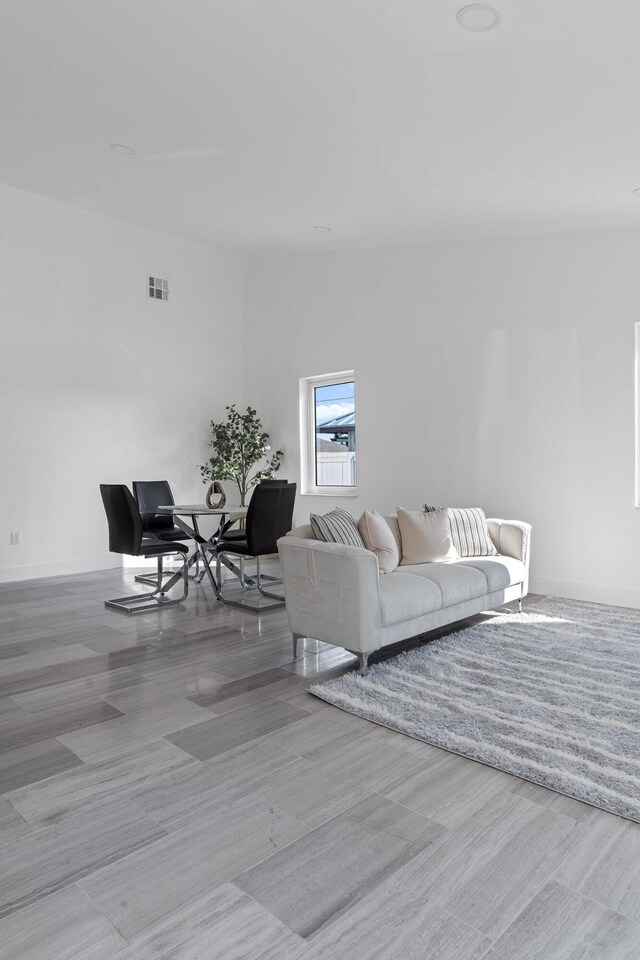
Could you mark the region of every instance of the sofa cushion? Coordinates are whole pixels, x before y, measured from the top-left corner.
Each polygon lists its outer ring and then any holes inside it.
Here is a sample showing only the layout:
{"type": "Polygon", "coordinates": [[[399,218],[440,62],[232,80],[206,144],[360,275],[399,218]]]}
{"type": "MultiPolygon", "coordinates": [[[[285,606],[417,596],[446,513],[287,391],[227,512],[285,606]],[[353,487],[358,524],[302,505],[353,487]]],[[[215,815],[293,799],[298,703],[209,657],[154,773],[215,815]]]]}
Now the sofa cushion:
{"type": "Polygon", "coordinates": [[[375,511],[364,511],[358,523],[358,529],[364,542],[365,547],[375,553],[378,561],[379,573],[384,574],[391,573],[399,564],[399,553],[393,533],[385,519],[381,514],[375,511]]]}
{"type": "Polygon", "coordinates": [[[457,562],[461,565],[470,566],[482,572],[487,580],[487,592],[494,592],[522,582],[526,579],[526,572],[525,565],[519,560],[506,556],[497,556],[493,557],[477,557],[461,559],[457,562]]]}
{"type": "Polygon", "coordinates": [[[437,584],[425,578],[406,574],[407,567],[401,568],[386,576],[380,578],[380,612],[382,625],[399,623],[425,615],[439,609],[442,605],[441,592],[437,584]],[[397,575],[402,568],[402,575],[397,575]]]}
{"type": "Polygon", "coordinates": [[[471,565],[457,561],[445,563],[429,563],[401,566],[387,579],[409,575],[412,579],[419,578],[431,582],[439,589],[441,600],[439,606],[446,607],[479,597],[489,592],[485,573],[471,565]]]}
{"type": "Polygon", "coordinates": [[[397,546],[399,556],[401,557],[402,553],[402,545],[397,515],[393,514],[394,515],[385,515],[384,518],[392,532],[397,546]]]}
{"type": "Polygon", "coordinates": [[[443,562],[456,558],[458,554],[453,547],[452,543],[447,510],[443,509],[430,512],[420,511],[408,511],[399,506],[397,512],[402,544],[402,565],[432,562],[443,562]]]}

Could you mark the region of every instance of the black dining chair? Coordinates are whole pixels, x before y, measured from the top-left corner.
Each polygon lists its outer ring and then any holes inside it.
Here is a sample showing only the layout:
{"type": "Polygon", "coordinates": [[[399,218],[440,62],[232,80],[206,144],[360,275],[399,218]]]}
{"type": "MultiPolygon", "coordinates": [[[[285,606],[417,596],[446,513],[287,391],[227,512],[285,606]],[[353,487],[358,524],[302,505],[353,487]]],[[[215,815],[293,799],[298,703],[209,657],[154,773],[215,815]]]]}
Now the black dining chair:
{"type": "MultiPolygon", "coordinates": [[[[222,539],[228,541],[242,541],[246,540],[246,520],[240,521],[242,525],[239,529],[227,529],[239,522],[239,520],[233,519],[228,521],[223,532],[222,539]]],[[[288,484],[288,479],[267,479],[260,481],[260,485],[277,485],[288,484]]],[[[270,579],[267,576],[262,579],[270,579]]]]}
{"type": "Polygon", "coordinates": [[[183,595],[176,599],[165,599],[161,574],[155,585],[155,589],[150,593],[139,594],[105,601],[105,606],[119,610],[128,614],[146,612],[177,604],[186,599],[188,595],[188,547],[181,543],[143,537],[143,524],[138,507],[127,485],[100,484],[100,491],[107,519],[109,532],[109,548],[111,552],[139,557],[155,557],[159,559],[168,556],[179,556],[182,562],[183,595]]]}
{"type": "Polygon", "coordinates": [[[277,540],[291,530],[296,493],[297,488],[295,483],[280,482],[274,483],[266,481],[256,485],[250,502],[245,522],[244,539],[227,539],[223,536],[214,547],[213,552],[216,558],[218,583],[221,589],[219,599],[224,603],[258,612],[267,608],[244,601],[226,599],[223,595],[221,574],[223,558],[228,554],[245,559],[256,559],[256,573],[255,584],[260,594],[278,602],[268,605],[269,609],[284,604],[284,597],[266,590],[263,585],[260,563],[262,557],[277,554],[277,540]]]}
{"type": "MultiPolygon", "coordinates": [[[[246,540],[246,519],[239,521],[235,519],[231,519],[226,524],[221,538],[228,542],[235,541],[242,541],[246,540]],[[238,523],[240,523],[240,527],[236,529],[230,529],[238,523]]],[[[287,484],[289,480],[282,478],[276,478],[272,479],[265,479],[260,481],[260,485],[278,485],[287,484]]],[[[243,588],[253,585],[253,581],[249,578],[248,582],[245,577],[244,567],[244,563],[241,559],[240,568],[241,572],[240,581],[243,588]]],[[[261,579],[265,580],[279,582],[279,578],[264,574],[261,579]]]]}
{"type": "MultiPolygon", "coordinates": [[[[158,513],[158,507],[164,505],[173,505],[175,501],[168,480],[159,481],[133,481],[133,494],[139,510],[143,526],[143,537],[173,542],[188,540],[188,534],[175,524],[172,514],[158,513]]],[[[156,577],[140,573],[135,578],[136,582],[146,583],[153,586],[162,583],[162,579],[172,575],[171,571],[163,571],[163,557],[158,555],[158,568],[156,577]]],[[[198,578],[198,563],[197,559],[194,579],[198,578]]]]}

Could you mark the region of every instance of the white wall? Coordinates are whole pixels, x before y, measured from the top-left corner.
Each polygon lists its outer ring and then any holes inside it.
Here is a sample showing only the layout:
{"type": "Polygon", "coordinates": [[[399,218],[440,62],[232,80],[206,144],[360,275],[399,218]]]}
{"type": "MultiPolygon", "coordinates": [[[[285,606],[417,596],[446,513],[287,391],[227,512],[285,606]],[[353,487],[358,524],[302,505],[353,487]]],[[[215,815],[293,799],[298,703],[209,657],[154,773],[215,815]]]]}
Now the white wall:
{"type": "Polygon", "coordinates": [[[239,257],[124,224],[25,193],[0,186],[0,458],[0,581],[118,566],[119,558],[108,553],[106,523],[99,495],[98,483],[167,478],[182,501],[204,497],[198,466],[206,456],[209,419],[223,415],[226,403],[242,400],[242,264],[239,257]],[[151,274],[170,280],[170,302],[153,302],[147,298],[146,277],[151,274]],[[9,546],[12,530],[22,530],[23,546],[9,546]]]}
{"type": "Polygon", "coordinates": [[[359,497],[355,499],[298,498],[298,519],[341,502],[356,514],[367,505],[386,510],[424,503],[483,504],[489,514],[522,517],[534,523],[533,589],[640,607],[640,512],[633,508],[633,323],[640,318],[640,233],[620,232],[309,255],[251,256],[244,266],[245,361],[243,366],[243,283],[241,258],[104,218],[0,186],[0,581],[102,568],[120,563],[109,553],[98,483],[168,477],[180,499],[203,498],[197,465],[206,456],[209,418],[223,415],[226,402],[255,404],[275,444],[286,449],[282,475],[299,480],[298,378],[354,367],[357,376],[359,497]],[[155,303],[147,299],[145,281],[149,273],[170,278],[170,303],[155,303]],[[23,545],[9,546],[10,531],[22,530],[23,545]]]}
{"type": "Polygon", "coordinates": [[[356,371],[359,497],[354,501],[302,496],[298,502],[298,520],[341,503],[357,515],[365,506],[391,512],[397,504],[417,508],[423,503],[484,506],[489,515],[520,518],[533,522],[533,590],[640,607],[640,511],[634,510],[634,322],[640,319],[640,233],[614,232],[600,234],[451,244],[318,255],[255,256],[245,266],[246,398],[274,429],[273,442],[287,451],[282,475],[299,480],[298,378],[352,368],[356,371]]]}

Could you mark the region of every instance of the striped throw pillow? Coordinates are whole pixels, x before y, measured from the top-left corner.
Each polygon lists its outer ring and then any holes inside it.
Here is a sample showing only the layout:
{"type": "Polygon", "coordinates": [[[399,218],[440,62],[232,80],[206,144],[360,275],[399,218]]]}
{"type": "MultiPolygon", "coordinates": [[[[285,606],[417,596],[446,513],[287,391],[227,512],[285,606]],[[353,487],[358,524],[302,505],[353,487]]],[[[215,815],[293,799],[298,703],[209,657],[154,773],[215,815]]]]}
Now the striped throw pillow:
{"type": "Polygon", "coordinates": [[[326,542],[332,542],[364,548],[365,545],[354,519],[349,512],[341,508],[336,509],[324,515],[310,514],[310,522],[315,539],[326,542]]]}
{"type": "MultiPolygon", "coordinates": [[[[452,541],[460,557],[470,557],[493,556],[497,555],[497,551],[490,536],[484,511],[481,507],[473,508],[447,508],[452,541]]],[[[430,512],[438,508],[425,504],[425,511],[430,512]]]]}

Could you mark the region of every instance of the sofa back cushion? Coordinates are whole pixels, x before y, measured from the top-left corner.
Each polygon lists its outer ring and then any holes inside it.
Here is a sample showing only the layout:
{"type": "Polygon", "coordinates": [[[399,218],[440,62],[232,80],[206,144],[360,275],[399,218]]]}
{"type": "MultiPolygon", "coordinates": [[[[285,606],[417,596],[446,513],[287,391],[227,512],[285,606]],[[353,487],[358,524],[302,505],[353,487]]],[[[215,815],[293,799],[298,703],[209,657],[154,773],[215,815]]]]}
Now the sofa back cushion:
{"type": "Polygon", "coordinates": [[[402,545],[402,565],[436,562],[442,562],[458,559],[459,555],[453,546],[447,509],[442,508],[428,512],[424,511],[408,511],[401,507],[396,507],[402,545]]]}
{"type": "Polygon", "coordinates": [[[310,524],[316,539],[326,542],[332,542],[364,548],[364,542],[353,517],[349,512],[341,508],[336,509],[324,515],[310,514],[310,524]]]}
{"type": "Polygon", "coordinates": [[[375,511],[365,511],[358,522],[358,529],[364,542],[365,547],[375,553],[378,561],[379,571],[382,574],[390,573],[397,568],[400,559],[398,547],[393,533],[385,518],[379,512],[375,511]]]}
{"type": "Polygon", "coordinates": [[[385,515],[384,518],[391,530],[395,540],[398,552],[400,558],[402,555],[402,545],[399,525],[397,515],[393,514],[394,515],[385,515]]]}
{"type": "MultiPolygon", "coordinates": [[[[447,508],[452,541],[460,557],[470,557],[493,556],[498,554],[490,535],[484,510],[478,506],[472,508],[447,508]]],[[[425,511],[430,512],[444,508],[425,505],[425,511]]]]}

